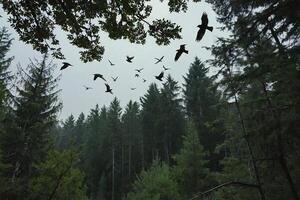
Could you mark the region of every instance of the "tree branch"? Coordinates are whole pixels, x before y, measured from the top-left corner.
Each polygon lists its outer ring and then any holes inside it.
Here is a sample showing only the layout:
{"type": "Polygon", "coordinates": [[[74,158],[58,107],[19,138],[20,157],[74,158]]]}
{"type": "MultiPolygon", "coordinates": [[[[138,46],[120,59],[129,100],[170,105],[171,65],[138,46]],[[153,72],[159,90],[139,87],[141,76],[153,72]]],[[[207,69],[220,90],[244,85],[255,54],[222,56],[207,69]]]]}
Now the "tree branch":
{"type": "Polygon", "coordinates": [[[202,197],[202,196],[207,195],[223,187],[232,186],[230,185],[245,187],[259,188],[259,186],[254,184],[240,182],[238,181],[229,181],[231,182],[226,182],[217,186],[214,187],[206,191],[197,193],[194,197],[189,199],[190,200],[195,200],[202,197]]]}

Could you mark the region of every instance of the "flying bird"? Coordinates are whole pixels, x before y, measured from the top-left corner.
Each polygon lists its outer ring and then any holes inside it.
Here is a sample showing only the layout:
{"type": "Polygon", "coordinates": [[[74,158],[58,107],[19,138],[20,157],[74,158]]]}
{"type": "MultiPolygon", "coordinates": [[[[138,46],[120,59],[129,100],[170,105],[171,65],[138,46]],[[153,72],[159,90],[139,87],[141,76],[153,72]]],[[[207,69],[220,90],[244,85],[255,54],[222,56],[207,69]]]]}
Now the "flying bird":
{"type": "Polygon", "coordinates": [[[161,63],[164,57],[163,55],[161,58],[154,58],[158,61],[155,62],[155,64],[158,64],[160,61],[161,63]]]}
{"type": "Polygon", "coordinates": [[[93,89],[94,88],[90,87],[84,85],[83,87],[87,90],[93,89]]]}
{"type": "Polygon", "coordinates": [[[139,74],[135,74],[135,77],[139,77],[139,74]]]}
{"type": "Polygon", "coordinates": [[[134,56],[131,57],[127,56],[126,61],[130,63],[132,63],[132,58],[133,60],[134,56]]]}
{"type": "Polygon", "coordinates": [[[131,90],[135,90],[137,88],[131,88],[131,90]]]}
{"type": "Polygon", "coordinates": [[[170,69],[171,68],[165,68],[167,67],[163,66],[163,69],[166,71],[170,69]]]}
{"type": "Polygon", "coordinates": [[[142,68],[140,69],[135,69],[135,71],[137,71],[138,73],[142,73],[140,72],[144,69],[142,68]]]}
{"type": "Polygon", "coordinates": [[[196,38],[196,41],[200,41],[203,37],[206,31],[206,29],[212,32],[213,31],[213,27],[212,26],[208,26],[208,18],[206,13],[205,12],[202,14],[201,21],[201,25],[196,26],[199,28],[196,38]]]}
{"type": "Polygon", "coordinates": [[[116,65],[110,61],[111,60],[108,60],[111,66],[112,66],[116,65]]]}
{"type": "Polygon", "coordinates": [[[93,74],[94,76],[94,80],[93,78],[94,82],[97,78],[100,78],[104,80],[105,82],[106,80],[103,76],[102,74],[93,74]]]}
{"type": "Polygon", "coordinates": [[[180,45],[180,48],[176,50],[177,52],[175,56],[175,61],[177,61],[182,54],[183,53],[184,53],[188,54],[188,50],[185,49],[185,45],[187,44],[182,44],[184,45],[180,45]]]}
{"type": "Polygon", "coordinates": [[[147,80],[143,78],[143,82],[145,83],[146,81],[147,80]]]}
{"type": "Polygon", "coordinates": [[[112,90],[108,84],[106,83],[105,82],[106,90],[105,92],[113,94],[112,91],[112,90]]]}
{"type": "Polygon", "coordinates": [[[113,78],[115,77],[110,77],[112,78],[114,82],[116,82],[118,78],[118,75],[117,77],[113,78]]]}
{"type": "Polygon", "coordinates": [[[59,69],[62,70],[68,68],[69,66],[73,66],[69,63],[65,62],[63,62],[63,66],[59,69]]]}
{"type": "Polygon", "coordinates": [[[155,76],[156,79],[160,81],[162,81],[163,75],[164,77],[164,72],[162,72],[157,76],[155,76]]]}

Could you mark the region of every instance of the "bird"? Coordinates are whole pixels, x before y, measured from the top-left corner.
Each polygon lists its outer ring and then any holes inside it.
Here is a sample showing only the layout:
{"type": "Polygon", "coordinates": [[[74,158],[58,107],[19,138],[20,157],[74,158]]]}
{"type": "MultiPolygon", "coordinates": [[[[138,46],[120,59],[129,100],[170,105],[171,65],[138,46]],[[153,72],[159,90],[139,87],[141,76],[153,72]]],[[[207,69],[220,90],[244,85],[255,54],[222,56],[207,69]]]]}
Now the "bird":
{"type": "Polygon", "coordinates": [[[110,61],[111,60],[108,60],[111,66],[112,66],[116,65],[110,61]]]}
{"type": "Polygon", "coordinates": [[[73,66],[69,63],[65,62],[63,62],[63,66],[59,69],[62,70],[68,68],[69,66],[73,66]]]}
{"type": "Polygon", "coordinates": [[[146,81],[147,80],[143,78],[143,82],[145,83],[146,81]]]}
{"type": "Polygon", "coordinates": [[[116,82],[118,78],[118,75],[117,77],[113,78],[115,77],[110,77],[112,78],[114,82],[116,82]]]}
{"type": "Polygon", "coordinates": [[[199,28],[196,38],[196,41],[200,41],[203,37],[206,31],[206,29],[212,32],[213,31],[213,27],[212,26],[208,26],[208,18],[206,13],[205,12],[202,14],[201,21],[201,25],[196,26],[199,28]]]}
{"type": "Polygon", "coordinates": [[[142,73],[140,72],[144,69],[142,68],[140,69],[135,69],[135,71],[137,71],[138,73],[142,73]]]}
{"type": "Polygon", "coordinates": [[[112,91],[112,90],[108,84],[106,83],[105,82],[106,90],[105,92],[113,94],[112,91]]]}
{"type": "Polygon", "coordinates": [[[156,79],[160,81],[162,81],[163,75],[164,77],[164,72],[162,72],[157,76],[155,76],[156,79]]]}
{"type": "Polygon", "coordinates": [[[131,57],[127,56],[126,61],[130,63],[132,63],[132,58],[133,60],[134,56],[131,57]]]}
{"type": "Polygon", "coordinates": [[[137,88],[131,88],[131,90],[135,90],[137,88]]]}
{"type": "Polygon", "coordinates": [[[165,68],[167,67],[163,66],[163,69],[166,71],[170,69],[171,68],[165,68]]]}
{"type": "Polygon", "coordinates": [[[155,62],[155,64],[158,64],[160,61],[161,63],[164,57],[163,55],[161,58],[154,58],[158,61],[155,62]]]}
{"type": "Polygon", "coordinates": [[[180,48],[176,50],[177,52],[175,56],[175,61],[177,61],[182,54],[183,53],[184,53],[188,54],[188,50],[185,49],[185,45],[187,44],[184,44],[180,45],[180,48]]]}
{"type": "Polygon", "coordinates": [[[139,74],[135,74],[135,77],[139,77],[139,74]]]}
{"type": "Polygon", "coordinates": [[[86,90],[93,89],[93,88],[83,85],[83,86],[86,90]]]}
{"type": "Polygon", "coordinates": [[[94,76],[94,80],[93,78],[94,82],[97,78],[100,78],[104,80],[105,82],[106,80],[103,76],[102,74],[93,74],[94,76]]]}

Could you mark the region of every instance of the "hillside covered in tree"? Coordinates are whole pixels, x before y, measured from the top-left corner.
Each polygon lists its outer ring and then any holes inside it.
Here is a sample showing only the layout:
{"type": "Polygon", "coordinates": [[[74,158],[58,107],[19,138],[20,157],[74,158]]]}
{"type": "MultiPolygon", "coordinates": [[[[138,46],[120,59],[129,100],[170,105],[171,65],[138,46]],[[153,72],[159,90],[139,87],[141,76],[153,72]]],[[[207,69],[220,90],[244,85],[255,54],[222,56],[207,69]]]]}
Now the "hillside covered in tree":
{"type": "MultiPolygon", "coordinates": [[[[168,45],[172,39],[180,38],[180,27],[168,20],[158,19],[151,23],[147,21],[152,9],[145,1],[80,1],[59,1],[0,1],[5,11],[9,14],[11,24],[23,41],[32,44],[33,48],[43,53],[43,57],[31,60],[28,66],[19,66],[17,74],[11,71],[13,57],[9,54],[13,39],[6,28],[0,29],[0,199],[7,200],[190,200],[202,199],[227,200],[300,200],[300,4],[295,0],[252,1],[248,0],[231,1],[207,0],[212,6],[223,29],[230,32],[230,36],[218,38],[215,44],[206,48],[211,51],[212,57],[204,60],[195,57],[187,67],[188,71],[183,76],[184,83],[180,84],[166,68],[158,75],[138,101],[130,100],[123,108],[117,96],[107,105],[96,105],[86,113],[82,112],[79,116],[70,115],[60,122],[58,114],[63,106],[60,96],[62,92],[58,86],[61,76],[56,76],[53,58],[64,58],[52,29],[57,25],[69,34],[68,38],[72,44],[82,49],[81,58],[84,62],[101,59],[104,51],[97,34],[100,30],[108,33],[111,39],[127,39],[131,42],[144,44],[148,33],[159,44],[168,45]],[[96,19],[100,20],[99,24],[94,24],[96,19]]],[[[170,12],[187,11],[187,1],[168,0],[170,12]]],[[[201,28],[209,29],[202,34],[211,34],[204,13],[197,37],[201,41],[201,28]]],[[[103,76],[94,74],[94,79],[105,81],[107,92],[115,95],[103,76]]],[[[176,56],[184,56],[184,45],[177,50],[176,56]]],[[[139,78],[142,68],[136,71],[135,78],[139,78]]],[[[160,63],[164,56],[155,60],[160,63]]],[[[119,77],[112,77],[115,83],[119,77]]]]}

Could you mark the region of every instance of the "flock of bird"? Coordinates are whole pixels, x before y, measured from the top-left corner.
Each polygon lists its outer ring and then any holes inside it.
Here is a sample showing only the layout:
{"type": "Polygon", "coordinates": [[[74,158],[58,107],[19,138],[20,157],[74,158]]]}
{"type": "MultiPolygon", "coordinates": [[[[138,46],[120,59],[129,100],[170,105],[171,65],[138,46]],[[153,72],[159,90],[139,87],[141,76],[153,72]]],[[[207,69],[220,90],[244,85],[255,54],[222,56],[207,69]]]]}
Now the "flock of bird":
{"type": "MultiPolygon", "coordinates": [[[[213,31],[213,27],[212,26],[208,26],[208,18],[206,13],[204,12],[202,15],[201,20],[201,24],[197,26],[199,29],[197,33],[196,40],[197,41],[199,42],[203,37],[206,31],[206,30],[213,31]]],[[[113,94],[112,89],[108,83],[107,85],[107,81],[102,74],[96,73],[94,74],[93,75],[93,80],[101,79],[105,81],[106,91],[104,92],[113,94]]],[[[174,60],[176,61],[180,58],[183,53],[188,54],[188,50],[185,49],[186,44],[182,44],[179,49],[175,50],[177,51],[174,60]]],[[[164,73],[164,71],[171,69],[164,66],[163,67],[163,71],[158,75],[154,77],[159,81],[163,81],[164,73]]],[[[63,70],[73,65],[67,62],[63,62],[63,64],[60,70],[63,70]]],[[[135,69],[136,73],[135,72],[135,77],[139,78],[141,73],[143,69],[143,68],[139,69],[135,69]]],[[[134,58],[134,56],[126,56],[126,60],[128,63],[132,63],[134,58]]],[[[155,58],[156,61],[155,64],[161,63],[163,61],[164,57],[163,55],[161,58],[155,58]]],[[[111,77],[114,82],[116,82],[119,77],[118,76],[116,77],[111,77]]],[[[87,90],[89,90],[93,88],[86,86],[82,86],[87,90]]],[[[108,60],[110,65],[114,67],[115,64],[109,60],[108,60]]],[[[146,79],[142,78],[144,83],[145,81],[146,83],[146,79]]],[[[130,88],[131,90],[135,90],[137,88],[130,88]]]]}

